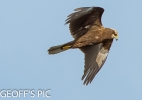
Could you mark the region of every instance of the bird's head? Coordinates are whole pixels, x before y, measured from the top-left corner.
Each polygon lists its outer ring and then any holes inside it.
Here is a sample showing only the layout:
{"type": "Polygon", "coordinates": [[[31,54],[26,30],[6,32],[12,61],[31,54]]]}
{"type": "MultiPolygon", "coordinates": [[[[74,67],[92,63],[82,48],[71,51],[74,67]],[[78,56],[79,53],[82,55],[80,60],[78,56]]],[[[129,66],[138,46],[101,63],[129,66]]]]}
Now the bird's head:
{"type": "Polygon", "coordinates": [[[118,39],[118,33],[115,29],[111,29],[115,32],[112,33],[111,37],[116,39],[117,41],[118,39]]]}

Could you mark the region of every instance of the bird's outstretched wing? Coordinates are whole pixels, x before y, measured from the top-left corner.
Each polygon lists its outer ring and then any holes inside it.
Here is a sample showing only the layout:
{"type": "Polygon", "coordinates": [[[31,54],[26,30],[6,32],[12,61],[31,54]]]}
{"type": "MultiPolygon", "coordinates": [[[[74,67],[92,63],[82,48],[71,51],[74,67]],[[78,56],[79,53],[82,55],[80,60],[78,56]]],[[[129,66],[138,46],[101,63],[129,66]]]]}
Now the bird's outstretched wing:
{"type": "Polygon", "coordinates": [[[105,62],[109,52],[111,45],[113,41],[113,39],[111,40],[109,40],[103,43],[100,43],[96,45],[92,45],[88,46],[90,45],[80,48],[85,55],[85,64],[84,69],[85,67],[84,71],[84,75],[82,76],[82,80],[84,80],[84,84],[87,85],[89,84],[87,83],[91,83],[95,76],[102,67],[104,63],[105,62]]]}
{"type": "Polygon", "coordinates": [[[87,32],[92,26],[93,25],[102,26],[101,17],[104,11],[104,9],[100,7],[81,7],[83,8],[78,8],[74,10],[75,12],[67,16],[69,17],[66,19],[66,23],[64,24],[69,24],[69,28],[72,36],[76,39],[77,39],[83,35],[87,33],[87,32]]]}

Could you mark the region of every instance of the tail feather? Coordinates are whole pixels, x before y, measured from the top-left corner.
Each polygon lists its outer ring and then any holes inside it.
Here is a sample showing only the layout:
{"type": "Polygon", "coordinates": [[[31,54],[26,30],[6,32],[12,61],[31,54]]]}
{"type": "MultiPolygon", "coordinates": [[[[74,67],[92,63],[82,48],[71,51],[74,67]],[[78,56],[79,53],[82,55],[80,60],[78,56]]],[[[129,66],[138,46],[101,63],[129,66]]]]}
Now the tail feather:
{"type": "Polygon", "coordinates": [[[73,43],[74,43],[74,41],[70,41],[72,42],[69,42],[65,44],[51,47],[48,51],[49,54],[56,54],[62,52],[71,48],[73,43]]]}

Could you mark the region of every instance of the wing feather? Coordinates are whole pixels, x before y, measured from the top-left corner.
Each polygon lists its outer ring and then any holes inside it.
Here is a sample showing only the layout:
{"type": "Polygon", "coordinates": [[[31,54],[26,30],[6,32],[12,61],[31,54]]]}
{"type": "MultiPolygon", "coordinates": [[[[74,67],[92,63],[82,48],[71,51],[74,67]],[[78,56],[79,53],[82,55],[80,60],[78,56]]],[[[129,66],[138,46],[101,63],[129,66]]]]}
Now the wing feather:
{"type": "Polygon", "coordinates": [[[85,60],[84,73],[82,77],[82,80],[84,80],[84,84],[87,85],[92,82],[92,81],[98,72],[102,67],[107,58],[109,51],[110,48],[113,41],[113,38],[112,40],[108,40],[103,43],[100,43],[96,45],[85,46],[85,47],[80,48],[85,55],[85,60]]]}
{"type": "Polygon", "coordinates": [[[104,9],[100,7],[84,7],[80,8],[77,8],[74,10],[75,12],[67,16],[69,17],[66,19],[66,23],[64,24],[69,24],[69,28],[72,36],[76,39],[77,39],[83,35],[87,33],[87,31],[92,27],[90,26],[95,25],[102,26],[101,19],[101,17],[104,11],[104,9]]]}

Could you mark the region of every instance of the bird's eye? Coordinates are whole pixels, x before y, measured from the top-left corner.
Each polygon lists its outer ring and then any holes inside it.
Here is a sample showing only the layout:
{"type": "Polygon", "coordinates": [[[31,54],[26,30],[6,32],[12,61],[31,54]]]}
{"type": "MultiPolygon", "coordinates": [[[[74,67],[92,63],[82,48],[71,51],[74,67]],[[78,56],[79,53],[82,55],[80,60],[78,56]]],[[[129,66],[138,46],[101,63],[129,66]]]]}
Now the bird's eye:
{"type": "Polygon", "coordinates": [[[114,33],[115,36],[118,36],[116,35],[118,34],[114,33]]]}

